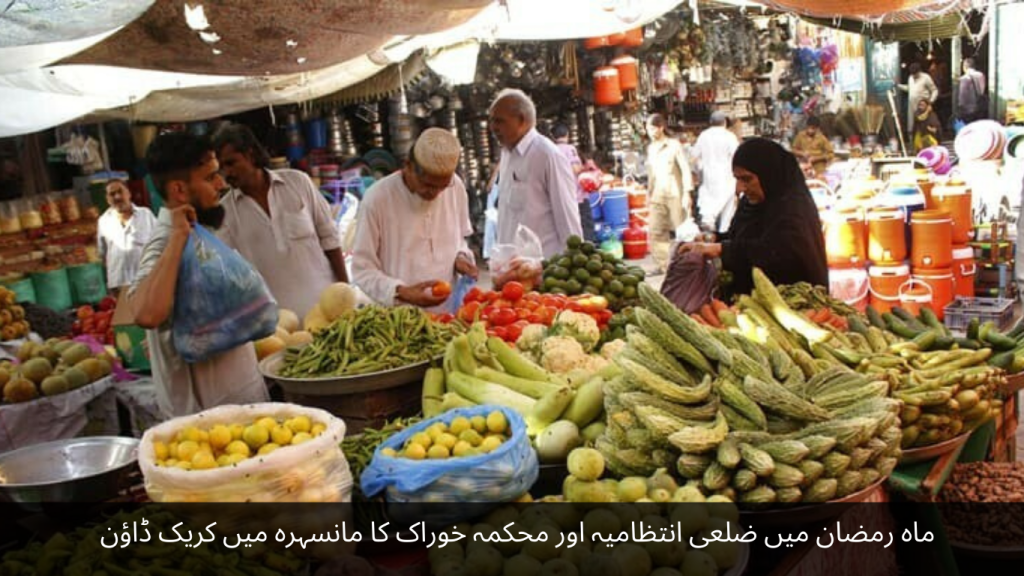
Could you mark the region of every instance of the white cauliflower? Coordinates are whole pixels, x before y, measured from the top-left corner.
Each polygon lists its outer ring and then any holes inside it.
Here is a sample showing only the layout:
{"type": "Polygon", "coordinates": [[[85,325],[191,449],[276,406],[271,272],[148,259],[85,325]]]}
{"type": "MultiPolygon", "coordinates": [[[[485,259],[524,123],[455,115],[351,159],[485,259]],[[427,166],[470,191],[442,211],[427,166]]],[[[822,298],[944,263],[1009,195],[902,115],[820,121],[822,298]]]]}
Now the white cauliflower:
{"type": "Polygon", "coordinates": [[[522,331],[516,342],[516,347],[523,352],[535,352],[543,340],[547,337],[548,333],[547,327],[542,324],[528,324],[522,331]]]}
{"type": "Polygon", "coordinates": [[[600,339],[600,329],[595,319],[587,314],[566,310],[559,313],[556,317],[549,332],[553,335],[562,335],[571,337],[579,342],[587,353],[592,352],[600,339]]]}
{"type": "Polygon", "coordinates": [[[615,355],[622,351],[627,345],[626,341],[622,339],[617,339],[605,343],[601,348],[600,353],[601,356],[609,361],[613,359],[615,355]]]}
{"type": "Polygon", "coordinates": [[[589,357],[579,342],[568,336],[550,336],[542,341],[540,349],[541,365],[545,369],[558,374],[563,374],[581,366],[588,361],[589,357]]]}
{"type": "Polygon", "coordinates": [[[609,359],[601,355],[592,355],[588,355],[586,362],[584,364],[584,368],[593,373],[595,373],[606,367],[610,363],[609,359]]]}

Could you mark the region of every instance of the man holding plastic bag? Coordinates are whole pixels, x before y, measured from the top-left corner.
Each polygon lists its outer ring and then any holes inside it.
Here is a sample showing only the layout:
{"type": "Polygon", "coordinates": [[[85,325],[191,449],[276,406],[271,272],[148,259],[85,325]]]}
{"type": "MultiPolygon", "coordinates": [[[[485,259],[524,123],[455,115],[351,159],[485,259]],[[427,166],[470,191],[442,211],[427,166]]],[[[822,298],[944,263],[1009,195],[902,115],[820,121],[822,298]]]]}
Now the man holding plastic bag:
{"type": "Polygon", "coordinates": [[[254,348],[249,342],[273,333],[277,318],[277,307],[261,277],[242,257],[219,241],[207,228],[216,229],[223,223],[224,211],[218,200],[225,186],[212,148],[207,141],[186,133],[172,133],[159,136],[147,150],[147,166],[165,204],[158,217],[158,224],[144,250],[135,283],[128,294],[137,325],[149,329],[147,336],[153,373],[157,386],[159,408],[169,416],[187,415],[220,405],[261,402],[268,400],[267,388],[258,370],[254,348]]]}
{"type": "Polygon", "coordinates": [[[366,193],[357,218],[353,262],[353,276],[358,287],[374,300],[385,305],[409,304],[440,312],[456,281],[456,275],[474,280],[478,274],[474,257],[465,239],[473,233],[468,207],[468,195],[460,178],[455,174],[461,150],[458,140],[449,132],[438,128],[429,128],[419,136],[402,170],[388,176],[374,184],[366,193]]]}

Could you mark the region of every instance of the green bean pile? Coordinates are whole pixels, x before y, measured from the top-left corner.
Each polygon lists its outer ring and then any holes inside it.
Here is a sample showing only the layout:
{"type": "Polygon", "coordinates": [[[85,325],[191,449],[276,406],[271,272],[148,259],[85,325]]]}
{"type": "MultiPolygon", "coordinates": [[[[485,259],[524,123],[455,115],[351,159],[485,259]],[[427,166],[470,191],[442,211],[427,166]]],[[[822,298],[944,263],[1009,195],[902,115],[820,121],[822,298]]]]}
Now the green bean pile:
{"type": "Polygon", "coordinates": [[[401,367],[429,360],[442,355],[448,342],[463,329],[459,323],[445,324],[435,322],[421,309],[407,306],[395,307],[367,306],[347,313],[316,334],[313,342],[300,349],[287,349],[284,364],[279,373],[282,377],[299,378],[312,378],[336,376],[352,376],[377,372],[401,367]]]}
{"type": "Polygon", "coordinates": [[[422,421],[420,416],[405,418],[399,418],[387,423],[380,429],[365,428],[357,435],[345,438],[341,445],[355,482],[355,490],[360,496],[359,479],[364,469],[369,465],[378,446],[390,437],[422,421]]]}

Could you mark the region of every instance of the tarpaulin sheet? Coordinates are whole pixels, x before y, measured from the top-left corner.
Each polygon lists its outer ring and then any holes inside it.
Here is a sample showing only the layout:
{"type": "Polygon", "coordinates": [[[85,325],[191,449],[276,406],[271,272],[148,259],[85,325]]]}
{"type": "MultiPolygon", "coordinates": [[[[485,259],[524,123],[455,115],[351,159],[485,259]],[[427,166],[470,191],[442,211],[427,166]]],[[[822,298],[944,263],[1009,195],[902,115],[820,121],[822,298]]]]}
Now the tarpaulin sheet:
{"type": "Polygon", "coordinates": [[[153,0],[35,0],[3,0],[0,4],[0,48],[63,42],[92,37],[114,30],[131,22],[143,14],[153,4],[153,0]]]}

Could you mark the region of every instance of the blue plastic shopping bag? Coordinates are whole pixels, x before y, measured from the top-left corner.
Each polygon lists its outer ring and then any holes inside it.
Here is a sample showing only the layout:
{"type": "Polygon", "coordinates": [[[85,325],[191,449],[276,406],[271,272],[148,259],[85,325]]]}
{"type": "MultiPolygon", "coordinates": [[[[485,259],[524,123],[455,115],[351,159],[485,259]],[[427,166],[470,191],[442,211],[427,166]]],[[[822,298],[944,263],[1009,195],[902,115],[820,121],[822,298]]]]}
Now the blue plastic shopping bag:
{"type": "Polygon", "coordinates": [[[469,276],[459,275],[451,294],[445,304],[446,312],[455,315],[461,307],[466,295],[471,288],[476,285],[476,280],[469,276]]]}
{"type": "Polygon", "coordinates": [[[172,335],[175,348],[187,363],[196,363],[239,346],[274,334],[278,320],[278,307],[261,275],[235,251],[202,226],[194,226],[182,255],[175,293],[174,316],[172,335]]]}

